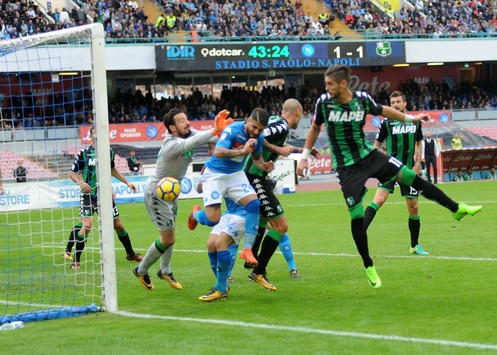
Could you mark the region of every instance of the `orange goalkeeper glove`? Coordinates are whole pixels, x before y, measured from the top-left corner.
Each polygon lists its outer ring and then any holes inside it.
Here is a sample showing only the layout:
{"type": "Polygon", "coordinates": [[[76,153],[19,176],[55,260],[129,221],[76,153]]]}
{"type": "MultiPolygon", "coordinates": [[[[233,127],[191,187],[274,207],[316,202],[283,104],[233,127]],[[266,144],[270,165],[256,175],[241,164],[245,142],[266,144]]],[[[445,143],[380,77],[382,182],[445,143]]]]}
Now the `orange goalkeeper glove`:
{"type": "Polygon", "coordinates": [[[229,117],[230,112],[226,110],[221,110],[218,114],[215,119],[215,122],[214,127],[212,130],[213,135],[219,136],[226,127],[234,122],[234,120],[233,119],[229,117]]]}

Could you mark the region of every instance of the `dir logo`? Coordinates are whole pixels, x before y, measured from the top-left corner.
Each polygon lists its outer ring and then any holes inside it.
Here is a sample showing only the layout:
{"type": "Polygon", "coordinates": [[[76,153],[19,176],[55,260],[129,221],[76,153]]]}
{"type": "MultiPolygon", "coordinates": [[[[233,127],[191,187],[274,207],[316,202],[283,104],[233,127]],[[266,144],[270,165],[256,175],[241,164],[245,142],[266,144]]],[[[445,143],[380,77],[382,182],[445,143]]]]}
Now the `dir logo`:
{"type": "Polygon", "coordinates": [[[195,48],[192,46],[166,46],[166,51],[167,59],[172,60],[182,60],[195,59],[195,48]]]}

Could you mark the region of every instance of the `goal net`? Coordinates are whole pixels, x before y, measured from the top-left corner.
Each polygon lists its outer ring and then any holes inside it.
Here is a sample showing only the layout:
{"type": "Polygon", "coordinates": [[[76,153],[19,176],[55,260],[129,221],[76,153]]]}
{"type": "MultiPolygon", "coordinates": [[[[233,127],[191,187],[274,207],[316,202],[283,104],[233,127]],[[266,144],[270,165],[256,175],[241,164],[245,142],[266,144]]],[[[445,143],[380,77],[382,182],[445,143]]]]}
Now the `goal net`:
{"type": "Polygon", "coordinates": [[[110,168],[104,40],[104,32],[101,24],[94,24],[7,41],[0,41],[0,166],[3,178],[0,199],[0,324],[16,320],[31,321],[71,316],[104,309],[111,311],[117,310],[110,168]],[[96,165],[99,196],[99,215],[95,215],[93,231],[88,235],[85,249],[81,257],[80,269],[71,268],[72,261],[63,257],[71,230],[79,221],[80,189],[68,177],[75,155],[86,143],[79,135],[80,125],[94,125],[96,133],[96,165]]]}

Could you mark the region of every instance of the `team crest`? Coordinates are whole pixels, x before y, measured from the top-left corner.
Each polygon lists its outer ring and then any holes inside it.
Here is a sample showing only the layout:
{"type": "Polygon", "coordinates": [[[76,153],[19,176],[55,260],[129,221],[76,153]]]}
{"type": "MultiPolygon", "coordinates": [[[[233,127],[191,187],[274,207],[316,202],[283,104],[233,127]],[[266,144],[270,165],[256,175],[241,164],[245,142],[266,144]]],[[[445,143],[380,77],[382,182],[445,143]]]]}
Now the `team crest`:
{"type": "Polygon", "coordinates": [[[380,56],[385,57],[389,56],[392,52],[390,42],[377,42],[376,45],[376,53],[380,56]]]}
{"type": "Polygon", "coordinates": [[[193,148],[191,149],[190,149],[186,151],[182,154],[183,157],[189,159],[189,158],[193,158],[195,155],[195,149],[193,148]]]}

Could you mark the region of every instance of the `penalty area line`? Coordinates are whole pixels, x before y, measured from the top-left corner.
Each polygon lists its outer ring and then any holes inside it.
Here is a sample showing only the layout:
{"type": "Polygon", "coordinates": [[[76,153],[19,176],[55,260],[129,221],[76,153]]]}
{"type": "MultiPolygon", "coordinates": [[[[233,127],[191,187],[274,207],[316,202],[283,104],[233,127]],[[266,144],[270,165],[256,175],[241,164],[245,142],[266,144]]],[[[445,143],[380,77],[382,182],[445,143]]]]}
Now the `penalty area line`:
{"type": "Polygon", "coordinates": [[[142,314],[124,311],[119,311],[112,314],[135,318],[167,320],[185,322],[189,322],[221,325],[260,329],[280,331],[288,331],[300,333],[318,334],[342,337],[346,337],[364,339],[395,341],[411,343],[428,344],[451,347],[477,349],[480,350],[497,350],[497,344],[488,344],[446,340],[398,336],[394,335],[386,335],[367,333],[339,331],[293,326],[283,326],[279,325],[254,323],[216,319],[208,319],[185,317],[166,316],[142,314]]]}

